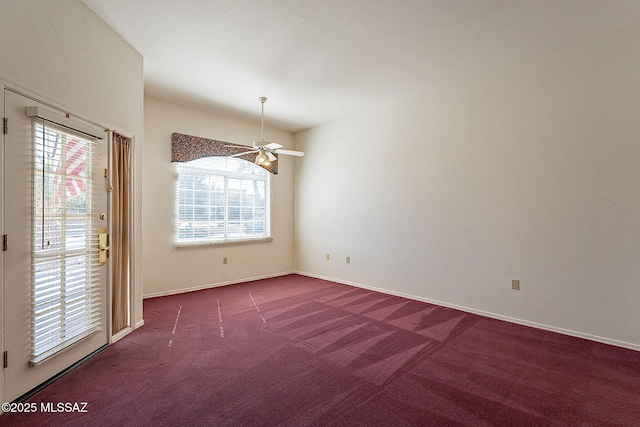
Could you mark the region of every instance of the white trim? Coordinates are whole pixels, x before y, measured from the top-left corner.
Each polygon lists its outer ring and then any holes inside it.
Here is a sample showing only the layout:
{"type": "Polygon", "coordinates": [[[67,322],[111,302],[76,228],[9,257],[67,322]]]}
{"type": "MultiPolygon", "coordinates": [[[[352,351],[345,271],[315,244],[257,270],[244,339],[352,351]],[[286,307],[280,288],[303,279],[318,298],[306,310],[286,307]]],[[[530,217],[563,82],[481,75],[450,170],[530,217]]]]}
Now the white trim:
{"type": "Polygon", "coordinates": [[[120,331],[116,334],[111,336],[110,343],[111,344],[115,343],[116,342],[125,336],[132,332],[132,328],[129,326],[120,331]]]}
{"type": "Polygon", "coordinates": [[[640,344],[636,344],[627,342],[571,330],[556,327],[548,325],[507,316],[485,311],[431,299],[375,287],[362,284],[304,272],[294,271],[294,274],[325,280],[378,292],[386,294],[410,299],[446,307],[486,317],[526,326],[570,336],[638,351],[640,351],[640,344]]]}
{"type": "Polygon", "coordinates": [[[253,277],[233,280],[229,281],[213,283],[214,284],[208,284],[187,288],[183,288],[169,291],[152,293],[153,294],[143,294],[143,299],[165,296],[173,295],[190,292],[207,289],[242,283],[265,279],[289,275],[294,273],[294,271],[287,271],[278,273],[253,277]]]}
{"type": "Polygon", "coordinates": [[[268,242],[273,241],[273,237],[261,237],[252,239],[250,238],[240,238],[236,240],[229,239],[231,240],[216,241],[212,240],[202,241],[199,240],[189,241],[174,242],[174,248],[186,248],[196,246],[203,246],[226,245],[230,245],[252,243],[268,242]]]}
{"type": "Polygon", "coordinates": [[[136,323],[135,328],[135,329],[139,329],[137,328],[144,326],[144,319],[136,323]]]}

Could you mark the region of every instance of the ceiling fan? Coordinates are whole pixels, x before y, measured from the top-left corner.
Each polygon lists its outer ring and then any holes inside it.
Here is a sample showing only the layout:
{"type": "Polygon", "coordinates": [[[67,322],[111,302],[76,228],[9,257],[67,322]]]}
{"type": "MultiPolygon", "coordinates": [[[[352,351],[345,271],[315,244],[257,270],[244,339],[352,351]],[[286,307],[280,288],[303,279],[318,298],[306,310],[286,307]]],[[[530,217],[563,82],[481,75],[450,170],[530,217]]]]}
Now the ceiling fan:
{"type": "Polygon", "coordinates": [[[275,154],[281,154],[295,156],[299,157],[304,156],[304,152],[284,149],[280,143],[265,141],[264,138],[264,104],[268,98],[264,97],[259,97],[258,99],[261,103],[261,137],[259,141],[254,141],[252,147],[239,144],[228,145],[228,147],[237,148],[248,148],[249,150],[234,154],[228,157],[236,157],[251,153],[258,153],[256,157],[255,162],[257,165],[268,166],[271,162],[276,160],[275,154]]]}

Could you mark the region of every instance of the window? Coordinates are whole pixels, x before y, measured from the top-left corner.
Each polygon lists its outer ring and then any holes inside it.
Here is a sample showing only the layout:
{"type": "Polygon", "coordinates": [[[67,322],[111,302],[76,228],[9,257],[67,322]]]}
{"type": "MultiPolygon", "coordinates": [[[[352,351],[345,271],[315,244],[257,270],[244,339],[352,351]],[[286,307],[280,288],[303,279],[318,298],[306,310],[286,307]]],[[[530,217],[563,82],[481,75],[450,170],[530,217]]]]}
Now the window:
{"type": "Polygon", "coordinates": [[[175,242],[179,245],[185,245],[219,243],[270,239],[270,173],[262,168],[248,161],[226,157],[208,157],[177,164],[175,242]]]}
{"type": "Polygon", "coordinates": [[[32,214],[32,363],[37,363],[100,329],[99,306],[98,296],[100,282],[97,276],[97,259],[92,238],[95,226],[92,220],[92,182],[91,163],[93,159],[93,141],[51,124],[44,126],[40,120],[34,120],[33,125],[34,140],[32,214]]]}

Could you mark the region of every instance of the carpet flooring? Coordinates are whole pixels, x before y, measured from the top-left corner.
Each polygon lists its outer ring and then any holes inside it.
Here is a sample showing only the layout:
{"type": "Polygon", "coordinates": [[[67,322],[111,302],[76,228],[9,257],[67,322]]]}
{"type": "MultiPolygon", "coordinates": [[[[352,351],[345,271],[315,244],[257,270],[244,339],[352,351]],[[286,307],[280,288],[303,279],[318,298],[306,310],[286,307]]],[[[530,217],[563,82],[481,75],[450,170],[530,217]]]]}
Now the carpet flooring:
{"type": "Polygon", "coordinates": [[[288,276],[144,300],[144,325],[27,400],[37,405],[86,402],[86,412],[38,412],[31,414],[8,413],[0,416],[2,426],[443,426],[640,426],[640,352],[513,324],[447,308],[298,275],[288,276]]]}

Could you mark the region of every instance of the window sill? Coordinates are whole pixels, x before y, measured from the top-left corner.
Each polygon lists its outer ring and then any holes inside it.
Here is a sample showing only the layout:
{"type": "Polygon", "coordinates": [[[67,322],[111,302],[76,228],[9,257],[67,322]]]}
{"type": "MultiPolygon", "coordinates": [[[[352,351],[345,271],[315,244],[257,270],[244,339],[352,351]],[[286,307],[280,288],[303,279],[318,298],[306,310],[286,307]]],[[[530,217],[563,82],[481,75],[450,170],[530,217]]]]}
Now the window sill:
{"type": "Polygon", "coordinates": [[[193,247],[208,246],[231,245],[252,243],[269,242],[274,239],[271,237],[261,237],[252,239],[248,238],[244,238],[236,240],[216,241],[200,241],[178,242],[174,242],[175,247],[178,248],[193,247]]]}

